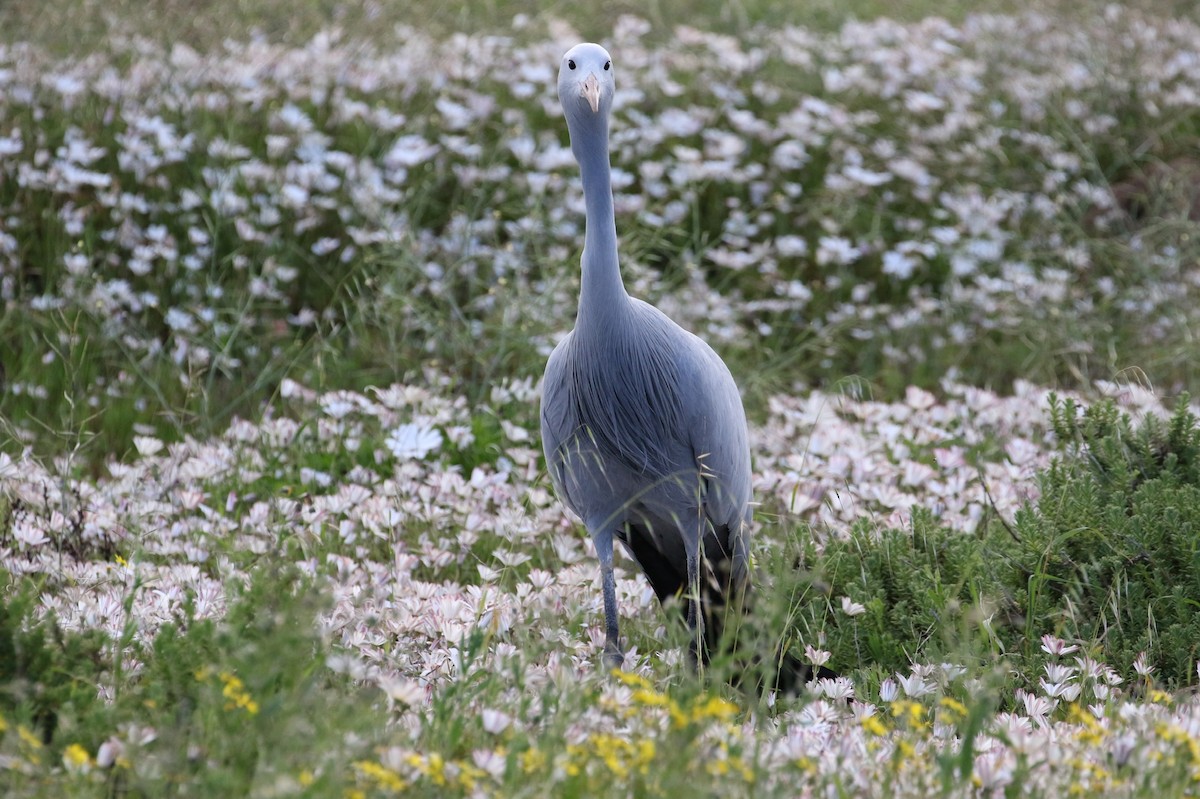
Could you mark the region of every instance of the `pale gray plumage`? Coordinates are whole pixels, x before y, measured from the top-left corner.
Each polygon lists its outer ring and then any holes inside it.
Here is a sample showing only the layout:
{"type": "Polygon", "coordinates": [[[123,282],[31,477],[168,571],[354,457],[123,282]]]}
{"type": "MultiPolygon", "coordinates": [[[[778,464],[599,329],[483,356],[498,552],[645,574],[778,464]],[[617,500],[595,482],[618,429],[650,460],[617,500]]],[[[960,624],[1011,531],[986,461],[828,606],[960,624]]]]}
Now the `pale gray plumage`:
{"type": "Polygon", "coordinates": [[[563,56],[557,86],[583,182],[586,218],[581,287],[576,326],[552,352],[545,371],[541,416],[543,444],[551,478],[562,501],[582,519],[599,552],[606,624],[605,663],[613,667],[622,663],[612,562],[613,537],[620,539],[644,570],[661,602],[682,593],[686,620],[696,636],[694,650],[704,660],[721,631],[724,608],[739,601],[748,585],[748,539],[751,517],[751,473],[746,420],[738,389],[726,365],[707,344],[652,306],[627,295],[619,270],[608,147],[608,121],[614,90],[612,62],[604,48],[591,43],[576,45],[563,56]]]}

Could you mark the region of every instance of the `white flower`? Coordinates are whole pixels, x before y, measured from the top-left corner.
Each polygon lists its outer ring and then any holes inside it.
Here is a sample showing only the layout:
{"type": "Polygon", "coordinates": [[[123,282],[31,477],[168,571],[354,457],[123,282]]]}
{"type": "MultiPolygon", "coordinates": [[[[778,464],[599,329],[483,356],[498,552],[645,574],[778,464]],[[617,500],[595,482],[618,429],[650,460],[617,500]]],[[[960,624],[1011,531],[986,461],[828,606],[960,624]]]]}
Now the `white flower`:
{"type": "Polygon", "coordinates": [[[1076,671],[1074,667],[1058,664],[1049,663],[1044,666],[1046,673],[1046,678],[1052,683],[1059,683],[1071,680],[1074,676],[1076,671]]]}
{"type": "Polygon", "coordinates": [[[178,308],[173,307],[168,309],[164,317],[164,321],[167,326],[174,331],[193,332],[196,326],[193,317],[187,312],[178,308]]]}
{"type": "Polygon", "coordinates": [[[107,768],[111,766],[120,758],[124,756],[125,750],[124,744],[116,736],[110,738],[100,745],[96,758],[97,765],[102,768],[107,768]]]}
{"type": "Polygon", "coordinates": [[[852,600],[847,596],[842,596],[841,601],[842,611],[849,616],[857,616],[863,614],[866,610],[865,606],[852,600]]]}
{"type": "Polygon", "coordinates": [[[883,702],[889,703],[895,701],[899,695],[899,690],[897,681],[890,677],[883,680],[880,686],[880,697],[883,702]]]}
{"type": "Polygon", "coordinates": [[[986,790],[994,791],[1007,785],[1011,782],[1013,774],[1013,765],[1009,762],[1011,757],[1005,749],[997,749],[977,756],[974,762],[973,776],[979,780],[980,787],[986,790]]]}
{"type": "Polygon", "coordinates": [[[854,696],[854,687],[852,681],[846,678],[836,678],[834,679],[824,678],[816,681],[816,688],[828,698],[832,700],[839,701],[849,699],[854,696]]]}
{"type": "Polygon", "coordinates": [[[1147,662],[1146,653],[1141,651],[1133,663],[1133,667],[1137,674],[1144,677],[1148,677],[1156,668],[1147,662]]]}
{"type": "Polygon", "coordinates": [[[49,538],[45,535],[44,531],[23,518],[18,518],[12,524],[11,531],[14,538],[22,550],[35,547],[39,547],[49,542],[49,538]]]}
{"type": "Polygon", "coordinates": [[[322,399],[321,405],[324,412],[335,419],[340,419],[346,416],[353,411],[356,407],[354,403],[344,397],[334,396],[330,396],[322,399]]]}
{"type": "Polygon", "coordinates": [[[1061,655],[1068,654],[1077,650],[1079,646],[1073,645],[1068,646],[1065,641],[1049,634],[1042,636],[1041,640],[1042,644],[1041,649],[1051,655],[1061,655]]]}
{"type": "Polygon", "coordinates": [[[423,424],[408,423],[395,428],[384,442],[396,458],[403,459],[420,459],[439,449],[442,443],[442,435],[438,430],[423,424]]]}
{"type": "Polygon", "coordinates": [[[509,727],[512,721],[512,717],[501,711],[493,709],[484,709],[481,714],[483,727],[485,731],[491,734],[499,734],[509,727]]]}
{"type": "Polygon", "coordinates": [[[818,265],[836,264],[841,265],[852,263],[860,257],[861,251],[857,248],[846,238],[833,236],[824,236],[818,241],[817,260],[818,265]]]}
{"type": "Polygon", "coordinates": [[[426,697],[426,689],[422,684],[406,678],[381,675],[375,679],[377,684],[391,702],[411,707],[415,707],[423,704],[426,697]]]}
{"type": "Polygon", "coordinates": [[[898,676],[898,680],[906,695],[911,698],[917,698],[933,691],[934,686],[924,680],[923,676],[917,673],[915,673],[908,677],[898,676]]]}
{"type": "Polygon", "coordinates": [[[823,650],[816,649],[806,643],[805,648],[805,655],[807,660],[815,666],[821,666],[825,664],[831,656],[831,652],[823,650]]]}
{"type": "Polygon", "coordinates": [[[894,276],[902,280],[910,278],[918,265],[917,260],[910,255],[892,250],[884,253],[882,269],[883,273],[894,276]]]}
{"type": "Polygon", "coordinates": [[[808,248],[807,242],[803,237],[795,235],[785,235],[775,239],[775,245],[778,253],[782,256],[788,257],[797,256],[803,256],[807,254],[808,248]]]}
{"type": "Polygon", "coordinates": [[[1044,692],[1051,698],[1062,698],[1069,702],[1073,701],[1079,696],[1081,689],[1079,685],[1067,682],[1057,683],[1048,683],[1043,679],[1040,684],[1044,692]]]}
{"type": "Polygon", "coordinates": [[[384,164],[390,168],[403,167],[413,167],[430,159],[441,149],[436,145],[429,142],[423,137],[417,134],[399,137],[384,158],[384,164]]]}
{"type": "Polygon", "coordinates": [[[1017,695],[1021,700],[1030,719],[1040,724],[1044,724],[1047,716],[1058,704],[1058,700],[1018,690],[1017,695]]]}
{"type": "Polygon", "coordinates": [[[530,434],[528,430],[507,420],[501,419],[501,426],[505,435],[510,441],[517,442],[524,442],[530,440],[530,434]]]}
{"type": "Polygon", "coordinates": [[[140,455],[145,456],[152,456],[161,451],[164,445],[162,441],[156,438],[147,436],[134,436],[133,441],[135,447],[140,455]]]}
{"type": "Polygon", "coordinates": [[[495,558],[507,567],[517,567],[531,560],[531,556],[525,553],[508,550],[499,550],[494,553],[495,558]]]}

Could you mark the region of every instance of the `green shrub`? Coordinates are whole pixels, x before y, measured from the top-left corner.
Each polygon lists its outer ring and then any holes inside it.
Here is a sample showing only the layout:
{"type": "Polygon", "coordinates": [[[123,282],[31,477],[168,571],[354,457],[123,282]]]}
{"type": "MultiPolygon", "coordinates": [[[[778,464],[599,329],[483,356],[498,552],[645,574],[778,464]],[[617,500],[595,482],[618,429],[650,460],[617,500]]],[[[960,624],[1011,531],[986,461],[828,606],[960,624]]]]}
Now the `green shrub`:
{"type": "Polygon", "coordinates": [[[10,764],[5,796],[41,796],[50,773],[62,776],[60,764],[71,762],[84,769],[90,789],[78,795],[167,796],[186,786],[186,795],[221,796],[249,795],[268,786],[308,786],[319,795],[338,795],[353,774],[349,763],[370,753],[378,731],[385,727],[379,694],[323,668],[328,650],[316,635],[314,595],[296,575],[263,572],[247,586],[229,585],[229,610],[222,620],[197,618],[189,607],[159,630],[152,643],[138,643],[130,631],[116,642],[97,629],[81,633],[65,630],[52,617],[36,618],[37,589],[24,578],[8,578],[0,603],[0,757],[10,764]],[[116,762],[97,762],[101,746],[119,740],[116,762]]]}
{"type": "Polygon", "coordinates": [[[1041,497],[1018,513],[1013,527],[996,521],[975,536],[946,529],[929,512],[915,511],[910,529],[878,530],[862,523],[847,536],[818,544],[810,530],[801,533],[794,548],[792,570],[780,580],[797,640],[815,643],[823,637],[835,670],[867,669],[877,674],[902,670],[912,662],[960,661],[993,662],[1026,675],[1036,675],[1046,657],[1040,643],[1045,633],[1080,642],[1085,653],[1129,675],[1135,658],[1144,651],[1160,683],[1174,688],[1193,682],[1200,636],[1200,430],[1184,396],[1168,421],[1148,416],[1137,425],[1109,399],[1082,410],[1074,401],[1052,398],[1049,413],[1059,452],[1053,464],[1039,476],[1041,497]],[[842,596],[865,607],[865,612],[852,616],[841,611],[842,596]]]}

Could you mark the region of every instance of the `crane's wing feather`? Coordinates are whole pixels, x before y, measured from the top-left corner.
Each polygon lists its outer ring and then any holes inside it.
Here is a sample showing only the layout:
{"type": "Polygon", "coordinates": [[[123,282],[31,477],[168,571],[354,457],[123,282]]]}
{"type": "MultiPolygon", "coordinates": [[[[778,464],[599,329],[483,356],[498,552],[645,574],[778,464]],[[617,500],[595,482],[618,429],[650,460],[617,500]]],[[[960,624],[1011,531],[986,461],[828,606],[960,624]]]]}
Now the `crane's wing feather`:
{"type": "Polygon", "coordinates": [[[675,464],[677,469],[690,468],[699,470],[702,505],[709,524],[704,543],[717,569],[728,569],[729,573],[718,578],[737,587],[744,585],[748,575],[748,539],[751,516],[751,468],[746,418],[739,390],[725,363],[707,343],[680,327],[659,310],[648,304],[633,300],[647,327],[656,331],[659,338],[669,343],[669,359],[673,367],[673,391],[679,402],[679,418],[671,433],[676,438],[675,459],[686,458],[691,462],[675,464]]]}
{"type": "Polygon", "coordinates": [[[557,493],[567,501],[568,506],[575,507],[565,493],[566,485],[562,472],[564,465],[561,458],[555,457],[559,449],[578,425],[568,383],[570,372],[568,356],[573,333],[569,333],[553,350],[544,373],[540,414],[543,449],[548,470],[557,493]]]}

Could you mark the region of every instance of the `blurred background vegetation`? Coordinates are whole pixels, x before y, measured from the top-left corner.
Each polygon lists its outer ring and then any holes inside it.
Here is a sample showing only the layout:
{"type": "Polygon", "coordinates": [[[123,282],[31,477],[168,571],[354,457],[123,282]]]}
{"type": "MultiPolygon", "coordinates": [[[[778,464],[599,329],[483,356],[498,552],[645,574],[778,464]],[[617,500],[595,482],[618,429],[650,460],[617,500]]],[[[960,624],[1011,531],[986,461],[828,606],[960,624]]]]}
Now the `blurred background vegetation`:
{"type": "MultiPolygon", "coordinates": [[[[335,267],[311,251],[322,236],[341,233],[336,214],[301,236],[259,247],[240,240],[232,218],[204,218],[214,240],[212,261],[221,296],[205,298],[224,330],[205,344],[217,357],[203,369],[181,364],[164,311],[187,298],[152,274],[133,284],[158,296],[158,310],[144,314],[141,334],[162,339],[162,351],[147,357],[100,333],[107,321],[87,308],[33,309],[30,300],[63,284],[62,258],[78,250],[105,251],[97,228],[73,238],[51,221],[65,199],[24,191],[0,181],[0,203],[19,206],[6,227],[20,241],[26,266],[17,278],[19,299],[0,322],[0,381],[41,391],[0,394],[0,447],[33,444],[46,453],[82,448],[96,456],[123,455],[136,430],[165,437],[218,431],[232,415],[255,416],[287,375],[319,389],[366,387],[452,369],[465,396],[479,398],[499,379],[540,375],[547,343],[568,327],[575,253],[562,258],[530,239],[527,272],[510,280],[485,268],[460,274],[462,253],[445,253],[449,298],[421,296],[427,267],[402,246],[377,247],[335,267]],[[275,261],[301,269],[270,303],[246,293],[255,269],[275,261]],[[297,327],[285,321],[304,308],[316,312],[317,324],[297,327]]],[[[913,282],[898,282],[881,273],[879,252],[839,271],[819,266],[810,254],[780,272],[811,287],[815,295],[804,316],[761,314],[744,341],[717,344],[739,378],[752,416],[760,415],[770,394],[815,385],[851,385],[881,398],[898,396],[909,383],[935,389],[945,377],[1003,390],[1016,379],[1086,391],[1095,380],[1137,380],[1177,393],[1196,382],[1195,315],[1190,297],[1157,297],[1146,312],[1130,297],[1154,293],[1160,267],[1147,254],[1170,249],[1177,264],[1194,263],[1200,248],[1200,221],[1191,215],[1200,169],[1200,112],[1146,117],[1134,97],[1090,98],[1117,117],[1116,127],[1096,140],[1083,140],[1074,122],[1052,113],[1037,130],[1080,156],[1088,181],[1112,186],[1127,219],[1102,233],[1091,227],[1088,207],[1066,204],[1053,219],[1007,232],[1028,241],[1026,257],[1036,276],[1060,266],[1059,246],[1077,246],[1087,253],[1092,271],[1071,277],[1085,297],[1093,282],[1111,280],[1116,292],[1084,311],[1036,303],[996,329],[978,326],[984,311],[967,302],[926,314],[907,292],[917,286],[929,297],[951,290],[945,257],[913,282]],[[883,308],[878,317],[846,313],[860,283],[883,308]],[[909,316],[903,325],[888,321],[896,309],[909,316]],[[969,331],[965,341],[946,335],[955,328],[969,331]]],[[[384,51],[411,25],[435,37],[488,30],[530,41],[553,19],[567,20],[583,37],[604,40],[623,11],[648,19],[647,43],[672,39],[677,22],[734,33],[791,24],[832,32],[848,21],[886,15],[913,21],[934,14],[959,22],[969,13],[1025,11],[1029,5],[1008,0],[906,3],[760,0],[690,4],[482,2],[417,3],[213,0],[209,2],[49,0],[0,5],[0,42],[29,43],[65,63],[112,51],[119,70],[138,52],[138,38],[166,47],[179,43],[206,53],[253,39],[299,46],[330,27],[384,51]]],[[[745,186],[714,183],[697,193],[690,218],[661,228],[632,218],[621,221],[627,281],[649,274],[653,302],[686,286],[690,273],[681,256],[695,257],[721,236],[732,207],[753,205],[745,186]]],[[[546,211],[509,186],[462,189],[448,169],[414,166],[400,208],[411,228],[439,234],[452,224],[493,216],[506,226],[531,218],[544,224],[546,211]]],[[[827,219],[848,233],[889,247],[905,237],[905,223],[939,224],[931,209],[917,204],[872,207],[823,191],[822,152],[802,174],[804,212],[793,220],[782,214],[763,236],[796,232],[813,241],[827,219]]],[[[37,129],[48,148],[60,145],[68,128],[81,126],[110,153],[100,167],[115,170],[120,126],[107,126],[105,107],[87,106],[11,122],[15,128],[37,129]]],[[[261,159],[266,112],[237,106],[223,113],[178,120],[182,132],[235,141],[261,159]]],[[[1030,148],[1005,140],[984,174],[962,173],[992,190],[1036,186],[1049,170],[1030,148]]],[[[339,125],[319,102],[301,106],[344,152],[379,158],[393,140],[359,124],[339,125]]],[[[773,286],[756,274],[701,266],[712,290],[770,299],[773,286]]],[[[520,168],[505,147],[512,131],[491,123],[467,136],[485,149],[481,162],[520,168]]],[[[868,138],[904,137],[904,119],[851,96],[850,109],[879,113],[879,122],[857,133],[868,138]]],[[[770,61],[764,74],[802,95],[822,92],[819,76],[787,74],[788,66],[770,61]]],[[[1037,10],[1066,19],[1102,15],[1103,3],[1054,1],[1037,10]]],[[[193,159],[165,170],[174,192],[199,183],[205,164],[193,159]]],[[[406,95],[399,107],[418,119],[439,101],[435,91],[406,95]]],[[[157,220],[183,241],[191,224],[181,217],[157,220]]],[[[712,103],[700,80],[677,102],[712,103]]],[[[1157,0],[1145,7],[1171,18],[1185,3],[1157,0]]],[[[557,118],[529,118],[563,135],[557,118]]],[[[1004,74],[984,76],[1001,91],[1004,74]]],[[[502,247],[509,230],[487,244],[502,247]]]]}

